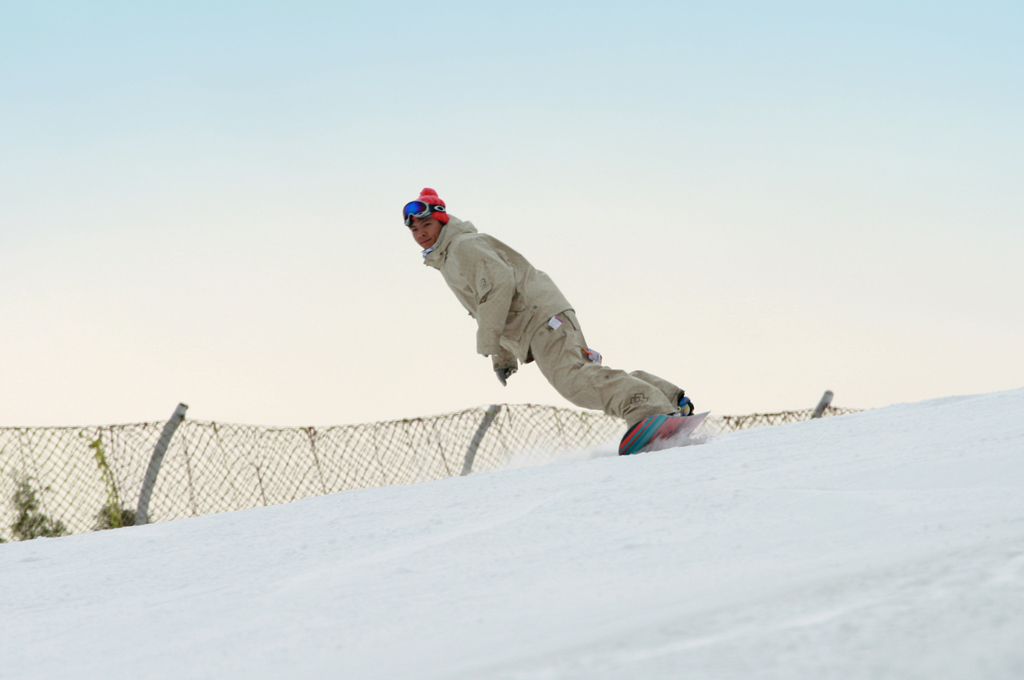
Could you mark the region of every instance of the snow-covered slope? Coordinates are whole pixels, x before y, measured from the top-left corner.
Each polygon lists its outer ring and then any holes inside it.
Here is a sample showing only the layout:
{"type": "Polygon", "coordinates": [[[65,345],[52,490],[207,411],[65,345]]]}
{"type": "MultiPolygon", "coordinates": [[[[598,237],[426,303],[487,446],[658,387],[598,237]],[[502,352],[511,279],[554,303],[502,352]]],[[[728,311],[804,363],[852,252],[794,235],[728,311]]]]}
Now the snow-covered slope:
{"type": "Polygon", "coordinates": [[[0,676],[7,678],[588,678],[1024,678],[1024,389],[1009,392],[894,406],[860,414],[723,436],[706,444],[625,458],[607,457],[491,473],[413,486],[354,491],[286,505],[136,528],[0,546],[0,676]]]}

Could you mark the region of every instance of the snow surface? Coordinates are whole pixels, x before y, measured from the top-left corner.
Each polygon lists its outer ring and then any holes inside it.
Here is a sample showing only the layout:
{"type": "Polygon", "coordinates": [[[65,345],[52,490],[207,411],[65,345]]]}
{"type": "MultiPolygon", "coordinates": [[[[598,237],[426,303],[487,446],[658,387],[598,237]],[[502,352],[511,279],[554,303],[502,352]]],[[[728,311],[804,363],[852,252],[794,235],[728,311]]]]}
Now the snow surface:
{"type": "Polygon", "coordinates": [[[271,507],[141,527],[0,546],[0,678],[491,678],[516,680],[566,678],[1024,678],[1024,389],[1009,392],[901,405],[852,415],[722,436],[702,445],[623,458],[611,456],[489,473],[411,486],[353,491],[271,507]]]}

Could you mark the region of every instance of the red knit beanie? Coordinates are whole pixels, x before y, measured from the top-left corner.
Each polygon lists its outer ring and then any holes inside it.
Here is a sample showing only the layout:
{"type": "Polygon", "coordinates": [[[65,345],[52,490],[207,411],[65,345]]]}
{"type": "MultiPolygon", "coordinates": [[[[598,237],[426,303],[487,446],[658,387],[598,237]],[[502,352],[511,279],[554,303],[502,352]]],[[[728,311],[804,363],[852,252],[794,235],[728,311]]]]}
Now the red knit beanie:
{"type": "MultiPolygon", "coordinates": [[[[434,205],[446,207],[445,202],[440,199],[436,191],[431,188],[424,188],[417,200],[421,201],[429,205],[434,205]]],[[[432,212],[431,215],[441,223],[446,225],[449,220],[448,212],[432,212]]]]}

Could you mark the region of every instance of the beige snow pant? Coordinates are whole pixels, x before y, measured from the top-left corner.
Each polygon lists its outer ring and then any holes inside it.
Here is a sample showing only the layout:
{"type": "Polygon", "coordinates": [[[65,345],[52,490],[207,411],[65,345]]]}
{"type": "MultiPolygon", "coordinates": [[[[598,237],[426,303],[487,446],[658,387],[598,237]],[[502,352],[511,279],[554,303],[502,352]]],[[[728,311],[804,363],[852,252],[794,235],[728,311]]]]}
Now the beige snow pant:
{"type": "Polygon", "coordinates": [[[628,373],[590,361],[586,356],[587,345],[574,312],[570,310],[556,315],[563,323],[556,329],[546,324],[534,334],[530,343],[530,352],[544,376],[565,399],[582,408],[600,410],[611,416],[623,418],[629,427],[650,415],[672,413],[676,411],[681,389],[669,382],[643,371],[628,373]]]}

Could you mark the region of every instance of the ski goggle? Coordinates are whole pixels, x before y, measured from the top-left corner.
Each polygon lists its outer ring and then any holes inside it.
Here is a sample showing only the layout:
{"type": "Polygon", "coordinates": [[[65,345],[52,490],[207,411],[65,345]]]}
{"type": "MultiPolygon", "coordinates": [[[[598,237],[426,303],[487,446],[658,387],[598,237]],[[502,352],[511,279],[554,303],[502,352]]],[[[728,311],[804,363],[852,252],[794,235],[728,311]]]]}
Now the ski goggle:
{"type": "Polygon", "coordinates": [[[446,207],[439,205],[434,205],[428,204],[422,201],[413,201],[404,205],[403,212],[404,222],[406,226],[411,226],[414,219],[428,217],[431,213],[438,212],[446,212],[446,207]]]}

